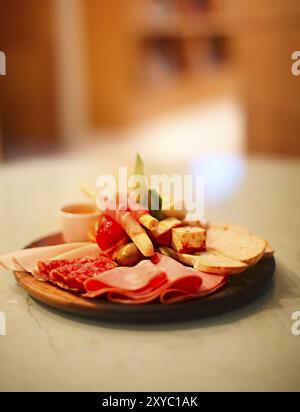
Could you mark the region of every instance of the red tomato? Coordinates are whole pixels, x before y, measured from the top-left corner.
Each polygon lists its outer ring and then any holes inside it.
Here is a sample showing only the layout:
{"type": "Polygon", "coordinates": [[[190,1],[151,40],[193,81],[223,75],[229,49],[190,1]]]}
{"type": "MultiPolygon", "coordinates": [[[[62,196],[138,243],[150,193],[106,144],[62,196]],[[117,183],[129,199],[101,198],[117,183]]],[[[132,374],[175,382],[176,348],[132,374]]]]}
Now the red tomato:
{"type": "Polygon", "coordinates": [[[96,241],[100,248],[103,250],[109,249],[126,236],[126,234],[120,224],[108,216],[106,215],[102,215],[99,220],[98,229],[96,233],[96,241]]]}

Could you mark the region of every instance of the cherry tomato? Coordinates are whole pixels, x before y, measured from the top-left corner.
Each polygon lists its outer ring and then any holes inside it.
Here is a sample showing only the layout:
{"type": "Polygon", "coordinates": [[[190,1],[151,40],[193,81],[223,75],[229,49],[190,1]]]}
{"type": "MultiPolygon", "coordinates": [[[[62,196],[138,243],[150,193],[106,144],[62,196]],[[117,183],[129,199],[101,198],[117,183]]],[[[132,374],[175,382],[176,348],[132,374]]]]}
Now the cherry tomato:
{"type": "Polygon", "coordinates": [[[108,216],[104,214],[99,219],[98,229],[96,233],[96,241],[100,248],[104,250],[108,249],[116,245],[117,241],[118,242],[126,236],[126,234],[121,226],[114,220],[108,216]]]}

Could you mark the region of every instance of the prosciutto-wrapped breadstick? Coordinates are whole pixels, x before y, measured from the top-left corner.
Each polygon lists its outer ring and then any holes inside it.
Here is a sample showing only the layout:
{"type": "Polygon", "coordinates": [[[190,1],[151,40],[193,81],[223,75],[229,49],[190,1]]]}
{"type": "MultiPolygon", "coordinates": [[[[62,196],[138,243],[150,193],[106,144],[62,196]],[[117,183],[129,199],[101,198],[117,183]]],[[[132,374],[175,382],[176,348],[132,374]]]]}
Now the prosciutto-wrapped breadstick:
{"type": "Polygon", "coordinates": [[[152,243],[145,231],[134,217],[133,217],[131,212],[122,210],[106,210],[105,214],[109,216],[120,224],[128,235],[144,256],[148,257],[154,255],[154,248],[152,243]]]}
{"type": "Polygon", "coordinates": [[[155,230],[158,226],[159,225],[159,221],[155,218],[152,216],[151,216],[149,212],[145,212],[139,211],[136,214],[136,216],[139,222],[145,227],[151,231],[155,230]]]}

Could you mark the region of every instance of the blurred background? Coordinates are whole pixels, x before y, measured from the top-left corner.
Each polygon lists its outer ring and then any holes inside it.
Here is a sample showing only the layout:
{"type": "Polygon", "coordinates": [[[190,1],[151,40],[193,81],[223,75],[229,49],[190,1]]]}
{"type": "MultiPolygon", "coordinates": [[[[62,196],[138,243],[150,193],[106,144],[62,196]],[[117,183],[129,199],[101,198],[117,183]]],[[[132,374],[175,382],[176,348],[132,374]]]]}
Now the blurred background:
{"type": "Polygon", "coordinates": [[[42,0],[0,0],[0,50],[5,52],[7,61],[6,76],[0,76],[0,150],[2,162],[84,149],[113,147],[124,154],[141,150],[171,162],[192,153],[221,152],[300,155],[300,76],[293,76],[291,71],[293,51],[300,50],[300,0],[42,0]]]}

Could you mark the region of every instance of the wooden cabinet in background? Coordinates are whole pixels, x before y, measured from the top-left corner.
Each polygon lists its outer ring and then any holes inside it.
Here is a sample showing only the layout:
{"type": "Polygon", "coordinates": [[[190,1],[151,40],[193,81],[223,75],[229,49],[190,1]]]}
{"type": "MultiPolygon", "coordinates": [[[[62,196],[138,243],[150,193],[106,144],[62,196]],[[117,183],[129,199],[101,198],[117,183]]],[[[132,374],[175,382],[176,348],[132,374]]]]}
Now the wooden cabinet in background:
{"type": "Polygon", "coordinates": [[[281,154],[300,155],[300,76],[293,76],[291,69],[293,61],[292,56],[293,51],[300,50],[300,0],[262,0],[242,1],[236,0],[236,9],[240,17],[241,30],[237,39],[239,46],[239,55],[241,59],[241,63],[243,86],[243,95],[245,104],[247,125],[247,148],[250,153],[281,154]]]}
{"type": "Polygon", "coordinates": [[[224,0],[112,0],[108,1],[86,0],[84,4],[86,20],[88,71],[91,120],[95,129],[104,125],[113,126],[128,123],[187,104],[209,96],[233,91],[237,77],[234,70],[230,44],[233,27],[228,21],[224,0]]]}
{"type": "Polygon", "coordinates": [[[56,0],[0,0],[0,49],[7,54],[7,76],[0,76],[0,113],[2,133],[1,147],[4,157],[48,151],[83,138],[92,130],[129,124],[138,120],[216,95],[240,92],[241,83],[247,123],[247,148],[250,153],[275,153],[300,154],[300,76],[293,76],[291,72],[293,50],[300,50],[300,0],[56,0]]]}
{"type": "Polygon", "coordinates": [[[55,67],[54,51],[55,47],[54,41],[53,6],[53,0],[28,0],[24,1],[14,0],[5,1],[0,0],[0,49],[6,53],[6,59],[7,71],[6,76],[0,76],[0,111],[2,131],[2,149],[4,158],[52,149],[57,146],[59,136],[58,131],[55,67]]]}

